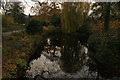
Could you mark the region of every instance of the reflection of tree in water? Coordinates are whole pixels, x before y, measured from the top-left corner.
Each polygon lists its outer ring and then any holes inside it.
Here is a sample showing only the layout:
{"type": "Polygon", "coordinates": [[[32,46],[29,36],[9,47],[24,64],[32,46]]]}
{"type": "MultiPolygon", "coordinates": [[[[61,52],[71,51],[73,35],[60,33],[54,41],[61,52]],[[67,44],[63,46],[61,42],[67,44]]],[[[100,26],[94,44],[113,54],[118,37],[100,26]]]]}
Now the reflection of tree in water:
{"type": "Polygon", "coordinates": [[[99,75],[103,78],[107,78],[120,77],[120,56],[118,47],[119,49],[120,47],[119,48],[120,44],[119,42],[112,42],[108,43],[103,43],[105,44],[104,47],[100,47],[104,45],[103,44],[99,45],[101,44],[98,44],[99,48],[97,47],[96,46],[94,50],[90,49],[89,48],[89,53],[91,61],[90,59],[89,62],[90,60],[89,66],[91,71],[97,71],[99,75]]]}
{"type": "Polygon", "coordinates": [[[66,36],[65,37],[63,41],[63,47],[61,53],[62,66],[61,66],[63,71],[67,72],[68,73],[75,73],[81,69],[83,67],[84,63],[85,57],[84,53],[81,53],[81,46],[79,41],[76,37],[68,36],[70,35],[66,36]]]}

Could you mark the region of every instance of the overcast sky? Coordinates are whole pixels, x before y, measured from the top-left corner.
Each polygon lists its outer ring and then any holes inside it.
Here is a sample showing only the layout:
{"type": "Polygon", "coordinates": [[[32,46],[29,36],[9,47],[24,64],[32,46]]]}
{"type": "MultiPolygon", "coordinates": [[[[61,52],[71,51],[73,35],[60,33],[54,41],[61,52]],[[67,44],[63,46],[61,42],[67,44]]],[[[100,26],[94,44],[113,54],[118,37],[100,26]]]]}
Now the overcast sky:
{"type": "MultiPolygon", "coordinates": [[[[26,15],[28,15],[30,14],[33,15],[33,13],[30,12],[31,7],[35,5],[35,2],[32,2],[35,1],[35,0],[32,1],[32,0],[19,0],[19,1],[22,1],[23,2],[23,4],[25,6],[25,9],[24,12],[26,15]]],[[[92,1],[92,2],[97,0],[86,0],[86,1],[92,1]]],[[[109,0],[109,1],[113,1],[114,2],[114,1],[119,1],[119,0],[109,0]]],[[[14,2],[18,1],[18,0],[10,0],[14,2]]],[[[46,0],[38,0],[38,1],[42,1],[43,2],[43,1],[46,1],[46,0]]],[[[99,0],[99,1],[105,1],[105,0],[99,0]]],[[[72,1],[72,0],[67,0],[67,1],[72,1]]],[[[80,1],[84,1],[84,0],[80,0],[80,1]]],[[[50,1],[50,0],[47,0],[47,1],[50,1]]],[[[54,1],[57,1],[57,0],[54,0],[54,1]]],[[[78,2],[79,0],[77,0],[78,2]]],[[[73,0],[76,1],[76,0],[73,0]]],[[[1,10],[0,11],[1,12],[1,10]]],[[[8,0],[9,1],[9,0],[8,0]]],[[[59,1],[59,0],[58,0],[59,1]]],[[[108,1],[108,0],[107,0],[108,1]]]]}
{"type": "MultiPolygon", "coordinates": [[[[31,15],[35,15],[33,13],[30,12],[31,7],[35,5],[35,2],[32,1],[37,1],[37,0],[19,0],[23,2],[24,5],[25,5],[25,9],[24,12],[27,15],[31,14],[31,15]],[[27,3],[26,3],[27,2],[27,3]]],[[[51,1],[51,0],[38,0],[38,1],[43,2],[43,1],[51,1]]],[[[55,0],[52,1],[55,1],[55,0]]],[[[57,0],[56,0],[57,1],[57,0]]]]}
{"type": "Polygon", "coordinates": [[[31,7],[34,6],[35,3],[36,3],[30,0],[25,0],[25,1],[23,0],[22,2],[23,2],[23,5],[25,6],[25,9],[24,12],[27,15],[31,14],[32,15],[32,13],[30,12],[31,7]],[[27,1],[25,2],[25,1],[27,1]],[[27,3],[26,3],[27,2],[27,3]]]}
{"type": "MultiPolygon", "coordinates": [[[[28,15],[30,14],[33,15],[30,11],[31,7],[35,5],[35,2],[34,2],[30,0],[20,0],[20,2],[22,2],[25,8],[24,11],[25,14],[28,15]]],[[[18,0],[10,0],[13,2],[18,2],[18,0]]],[[[0,13],[2,13],[2,8],[0,8],[0,13]]],[[[9,1],[8,0],[8,2],[9,2],[9,1]]]]}

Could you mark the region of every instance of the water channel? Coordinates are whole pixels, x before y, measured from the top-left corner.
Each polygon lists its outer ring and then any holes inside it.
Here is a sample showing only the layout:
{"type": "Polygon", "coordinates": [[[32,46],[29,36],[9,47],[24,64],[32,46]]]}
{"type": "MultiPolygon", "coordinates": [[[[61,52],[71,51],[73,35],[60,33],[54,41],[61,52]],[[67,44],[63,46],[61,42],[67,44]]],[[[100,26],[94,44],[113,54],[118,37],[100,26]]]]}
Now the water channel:
{"type": "MultiPolygon", "coordinates": [[[[46,44],[43,46],[41,47],[44,49],[40,49],[43,51],[41,51],[36,55],[40,55],[36,58],[31,60],[29,65],[29,69],[25,72],[27,72],[27,75],[25,75],[29,78],[35,78],[36,76],[40,76],[44,78],[49,80],[49,78],[56,78],[54,79],[61,78],[63,79],[68,78],[77,78],[75,79],[84,78],[89,78],[94,80],[101,79],[102,79],[107,76],[108,77],[113,76],[113,74],[115,79],[116,77],[114,76],[119,76],[119,74],[114,74],[116,73],[115,69],[114,71],[111,70],[107,67],[99,62],[93,57],[91,57],[92,52],[90,52],[87,45],[84,44],[86,43],[81,42],[79,38],[71,36],[65,36],[61,38],[55,37],[47,37],[46,40],[46,44]]],[[[39,79],[37,80],[42,80],[40,79],[39,79]]]]}

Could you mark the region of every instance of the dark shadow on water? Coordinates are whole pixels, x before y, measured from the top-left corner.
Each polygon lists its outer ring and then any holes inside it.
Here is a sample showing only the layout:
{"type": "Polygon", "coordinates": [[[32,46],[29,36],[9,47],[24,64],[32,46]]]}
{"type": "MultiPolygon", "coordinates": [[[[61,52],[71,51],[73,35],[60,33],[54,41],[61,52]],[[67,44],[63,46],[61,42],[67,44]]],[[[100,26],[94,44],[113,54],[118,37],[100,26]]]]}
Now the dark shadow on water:
{"type": "MultiPolygon", "coordinates": [[[[50,35],[46,37],[44,37],[43,41],[37,46],[31,59],[30,60],[30,64],[31,62],[34,66],[38,64],[38,67],[34,68],[33,67],[33,72],[30,73],[30,72],[32,69],[31,67],[29,71],[28,69],[29,74],[35,75],[40,75],[42,76],[48,78],[68,78],[76,78],[74,77],[81,78],[95,78],[95,80],[104,79],[102,78],[107,78],[120,77],[120,70],[119,63],[116,63],[116,66],[112,65],[114,64],[110,64],[102,63],[100,57],[105,57],[103,56],[108,54],[107,53],[101,56],[97,57],[96,57],[95,53],[96,54],[95,50],[91,47],[86,48],[85,44],[87,44],[86,40],[84,41],[85,38],[84,37],[81,38],[77,36],[82,36],[79,34],[68,34],[64,35],[56,35],[52,36],[50,35]],[[41,72],[45,72],[43,75],[41,75],[41,72]],[[50,74],[46,73],[47,72],[51,73],[50,74]],[[42,68],[43,70],[40,69],[42,68]],[[89,49],[89,53],[88,51],[89,49]],[[52,70],[51,68],[52,66],[52,70]],[[50,67],[50,71],[49,69],[50,67]],[[83,41],[82,39],[83,38],[83,41]],[[47,68],[44,68],[45,67],[47,68]],[[47,77],[46,76],[47,74],[47,77]]],[[[111,60],[113,58],[113,60],[111,61],[115,62],[113,56],[115,55],[111,56],[111,60]]],[[[32,66],[30,65],[29,65],[30,67],[32,66]]],[[[29,75],[28,77],[30,77],[29,75]]]]}
{"type": "Polygon", "coordinates": [[[78,38],[70,35],[66,36],[65,36],[62,44],[61,57],[62,65],[61,66],[63,70],[64,71],[68,73],[75,73],[80,70],[81,70],[82,66],[83,68],[85,57],[85,53],[83,52],[82,54],[81,50],[81,46],[82,47],[79,40],[77,39],[78,38]]]}

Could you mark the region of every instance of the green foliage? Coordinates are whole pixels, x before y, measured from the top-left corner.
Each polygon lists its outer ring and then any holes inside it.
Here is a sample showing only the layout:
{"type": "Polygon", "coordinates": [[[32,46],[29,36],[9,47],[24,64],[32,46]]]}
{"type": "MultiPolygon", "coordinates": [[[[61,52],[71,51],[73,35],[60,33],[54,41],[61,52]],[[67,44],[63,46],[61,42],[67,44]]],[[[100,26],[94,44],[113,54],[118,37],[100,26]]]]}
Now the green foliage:
{"type": "Polygon", "coordinates": [[[15,18],[13,19],[17,22],[15,23],[23,23],[24,20],[25,22],[24,13],[23,15],[24,11],[24,8],[22,4],[21,6],[21,2],[16,2],[15,4],[14,2],[11,10],[11,15],[15,18]]]}
{"type": "Polygon", "coordinates": [[[91,35],[88,41],[89,46],[93,46],[92,47],[95,51],[95,57],[99,62],[110,65],[114,65],[118,66],[119,64],[119,68],[120,67],[119,63],[120,65],[120,53],[119,55],[120,51],[120,38],[118,36],[117,30],[110,30],[107,32],[99,33],[91,35]]]}
{"type": "Polygon", "coordinates": [[[89,4],[87,3],[80,3],[66,2],[68,3],[63,3],[65,4],[61,7],[63,7],[61,15],[61,20],[63,31],[67,33],[75,32],[77,30],[82,26],[84,21],[87,17],[87,15],[89,7],[88,8],[89,4]]]}
{"type": "Polygon", "coordinates": [[[56,15],[53,15],[50,20],[50,24],[51,24],[56,27],[59,27],[61,25],[60,16],[56,15]]]}
{"type": "Polygon", "coordinates": [[[11,74],[7,74],[8,79],[9,78],[13,78],[13,77],[11,74]]]}
{"type": "Polygon", "coordinates": [[[25,42],[15,42],[17,43],[13,44],[13,48],[19,48],[23,46],[24,44],[25,46],[25,42]]]}
{"type": "Polygon", "coordinates": [[[26,23],[26,19],[24,14],[20,14],[17,18],[18,19],[17,22],[21,24],[25,24],[26,23]]]}
{"type": "Polygon", "coordinates": [[[89,33],[91,33],[90,29],[91,31],[91,26],[90,26],[88,21],[85,21],[82,26],[78,29],[78,32],[81,34],[85,34],[89,35],[89,33]]]}
{"type": "Polygon", "coordinates": [[[41,22],[35,19],[31,19],[28,23],[26,27],[26,31],[28,34],[32,34],[41,33],[44,25],[46,23],[42,22],[41,22]]]}
{"type": "MultiPolygon", "coordinates": [[[[2,31],[5,32],[16,31],[19,30],[17,31],[22,30],[26,27],[25,26],[17,25],[9,25],[6,27],[7,26],[3,26],[2,31]]],[[[5,23],[5,25],[6,25],[6,24],[5,23]]]]}
{"type": "Polygon", "coordinates": [[[27,62],[23,59],[18,59],[16,62],[17,65],[21,68],[26,69],[27,67],[27,62]]]}
{"type": "MultiPolygon", "coordinates": [[[[24,21],[26,19],[23,19],[24,15],[23,17],[24,11],[24,6],[20,3],[22,2],[7,2],[2,4],[5,4],[1,7],[3,7],[3,11],[6,16],[12,16],[14,20],[16,23],[20,23],[24,21]]],[[[11,21],[10,19],[9,21],[11,21]]]]}
{"type": "Polygon", "coordinates": [[[88,41],[89,47],[89,54],[92,61],[93,62],[95,62],[90,65],[92,65],[91,68],[92,71],[98,71],[99,75],[104,78],[109,78],[116,77],[120,76],[117,74],[120,74],[119,70],[120,68],[120,53],[119,55],[120,51],[120,38],[118,34],[119,34],[119,31],[116,29],[110,29],[112,30],[108,30],[108,32],[101,32],[95,33],[92,35],[90,37],[88,41]]]}
{"type": "Polygon", "coordinates": [[[8,25],[6,24],[7,22],[7,18],[4,16],[2,16],[2,26],[5,27],[8,25]]]}
{"type": "Polygon", "coordinates": [[[2,25],[3,27],[7,27],[11,25],[14,25],[15,24],[14,19],[13,17],[9,16],[7,16],[3,15],[2,18],[2,25]]]}
{"type": "Polygon", "coordinates": [[[56,31],[56,27],[52,26],[48,26],[48,32],[55,32],[56,31]]]}
{"type": "Polygon", "coordinates": [[[4,65],[3,70],[4,70],[2,75],[3,75],[4,80],[6,78],[16,78],[25,76],[25,71],[27,68],[28,63],[27,63],[30,57],[30,55],[33,49],[33,41],[36,39],[37,35],[28,35],[24,32],[20,32],[18,33],[14,33],[10,35],[4,36],[3,34],[3,44],[2,48],[3,46],[2,50],[4,54],[1,56],[5,57],[3,59],[3,67],[4,65]]]}
{"type": "Polygon", "coordinates": [[[16,33],[11,34],[16,37],[20,38],[20,36],[23,37],[28,36],[26,32],[24,31],[20,31],[22,32],[16,33]]]}

